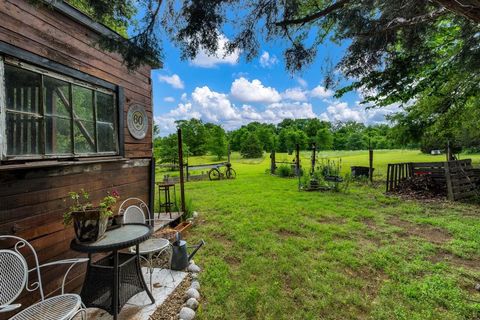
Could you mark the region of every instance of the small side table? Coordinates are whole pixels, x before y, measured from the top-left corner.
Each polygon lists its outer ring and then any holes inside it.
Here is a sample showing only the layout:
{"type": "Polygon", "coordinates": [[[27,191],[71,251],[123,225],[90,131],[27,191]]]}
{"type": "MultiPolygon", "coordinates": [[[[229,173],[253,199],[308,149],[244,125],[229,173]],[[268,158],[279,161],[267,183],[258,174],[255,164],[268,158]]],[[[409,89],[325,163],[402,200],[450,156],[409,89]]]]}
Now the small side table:
{"type": "Polygon", "coordinates": [[[165,213],[169,213],[170,219],[172,219],[172,207],[177,205],[175,184],[173,183],[168,183],[160,182],[162,183],[157,183],[159,195],[159,215],[162,211],[162,208],[165,208],[165,213]],[[172,200],[170,190],[173,189],[173,202],[172,200]],[[162,199],[162,192],[163,194],[163,202],[162,199]]]}
{"type": "Polygon", "coordinates": [[[153,304],[155,301],[145,282],[141,269],[139,244],[149,238],[153,229],[149,226],[141,224],[128,224],[116,229],[106,232],[104,238],[94,243],[86,244],[77,243],[74,239],[70,245],[71,249],[80,252],[87,253],[90,259],[81,293],[82,302],[88,307],[95,307],[100,308],[110,313],[113,317],[116,320],[121,309],[129,299],[138,293],[145,291],[153,304]],[[92,264],[91,257],[93,253],[113,252],[112,254],[92,264]],[[119,250],[128,248],[135,245],[136,250],[135,254],[118,253],[119,250]]]}

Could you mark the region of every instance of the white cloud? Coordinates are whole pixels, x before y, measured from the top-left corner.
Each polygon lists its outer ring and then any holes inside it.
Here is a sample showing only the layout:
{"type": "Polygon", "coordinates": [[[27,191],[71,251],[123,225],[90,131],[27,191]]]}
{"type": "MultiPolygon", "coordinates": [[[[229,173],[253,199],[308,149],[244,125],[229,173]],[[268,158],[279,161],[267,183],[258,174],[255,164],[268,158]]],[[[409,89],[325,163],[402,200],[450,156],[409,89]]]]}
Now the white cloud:
{"type": "Polygon", "coordinates": [[[263,120],[263,118],[261,114],[252,106],[248,105],[243,105],[242,108],[242,118],[248,121],[248,120],[255,121],[259,121],[263,120]]]}
{"type": "Polygon", "coordinates": [[[299,119],[310,118],[314,118],[318,116],[314,113],[312,105],[310,103],[302,102],[304,103],[296,102],[280,102],[278,103],[274,103],[267,106],[265,111],[273,122],[279,122],[286,118],[299,119]]]}
{"type": "Polygon", "coordinates": [[[274,88],[265,86],[258,80],[250,81],[242,77],[233,82],[229,94],[215,91],[206,86],[195,88],[191,94],[183,93],[177,107],[162,115],[155,117],[155,121],[160,126],[161,136],[175,132],[176,128],[175,121],[193,118],[222,125],[227,130],[232,130],[253,121],[268,123],[278,123],[287,118],[295,119],[314,118],[319,118],[326,121],[337,122],[355,121],[370,124],[386,123],[385,116],[401,110],[397,104],[382,108],[368,109],[366,105],[361,105],[358,101],[350,105],[346,102],[333,99],[326,99],[333,93],[320,86],[310,91],[297,87],[288,89],[281,94],[274,88]],[[312,96],[312,91],[322,96],[322,104],[326,105],[325,111],[320,114],[315,113],[309,100],[312,96]],[[234,101],[242,101],[237,107],[234,101]]]}
{"type": "Polygon", "coordinates": [[[307,92],[302,90],[303,89],[296,87],[298,88],[293,88],[287,89],[283,94],[282,92],[282,96],[284,99],[296,101],[308,101],[307,92]]]}
{"type": "Polygon", "coordinates": [[[333,96],[334,92],[331,90],[324,87],[320,85],[318,85],[318,86],[311,90],[310,94],[312,97],[323,98],[327,98],[333,96]]]}
{"type": "Polygon", "coordinates": [[[349,121],[364,122],[364,116],[359,110],[355,110],[349,107],[346,102],[335,102],[327,107],[327,111],[322,114],[322,118],[327,119],[333,122],[344,122],[349,121]]]}
{"type": "Polygon", "coordinates": [[[228,98],[226,94],[216,92],[211,90],[206,86],[200,88],[197,87],[192,94],[192,103],[202,115],[205,120],[214,122],[218,122],[222,120],[233,120],[240,119],[240,115],[238,114],[238,110],[234,107],[228,98]]]}
{"type": "Polygon", "coordinates": [[[159,80],[160,82],[164,82],[170,85],[174,88],[178,89],[182,89],[184,88],[184,84],[183,82],[177,74],[173,74],[172,76],[161,75],[159,76],[159,80]]]}
{"type": "Polygon", "coordinates": [[[270,56],[269,52],[265,51],[264,50],[259,60],[260,64],[263,68],[270,68],[274,66],[274,65],[278,63],[278,60],[276,56],[274,55],[270,56]]]}
{"type": "Polygon", "coordinates": [[[345,102],[335,101],[328,106],[326,111],[319,116],[323,120],[334,122],[341,122],[352,121],[361,122],[370,125],[386,123],[386,116],[390,114],[398,112],[401,110],[398,104],[380,108],[372,108],[368,109],[366,105],[361,105],[359,101],[356,102],[354,106],[350,106],[345,102]]]}
{"type": "Polygon", "coordinates": [[[240,54],[240,50],[235,50],[232,54],[227,54],[225,47],[229,39],[222,34],[220,34],[218,40],[217,50],[214,55],[210,55],[202,48],[196,57],[191,63],[193,65],[198,67],[207,68],[212,68],[218,66],[216,65],[225,64],[234,65],[238,63],[238,61],[240,54]]]}
{"type": "Polygon", "coordinates": [[[169,97],[165,97],[163,100],[166,102],[171,102],[169,103],[174,102],[175,102],[175,98],[173,97],[167,96],[169,97]]]}
{"type": "Polygon", "coordinates": [[[270,87],[266,87],[262,84],[260,80],[256,79],[250,81],[242,77],[237,79],[232,83],[231,87],[230,92],[232,96],[240,101],[245,102],[271,103],[277,102],[281,100],[281,96],[275,88],[270,87]]]}
{"type": "Polygon", "coordinates": [[[307,81],[300,77],[297,77],[296,80],[301,87],[306,88],[308,85],[307,81]]]}

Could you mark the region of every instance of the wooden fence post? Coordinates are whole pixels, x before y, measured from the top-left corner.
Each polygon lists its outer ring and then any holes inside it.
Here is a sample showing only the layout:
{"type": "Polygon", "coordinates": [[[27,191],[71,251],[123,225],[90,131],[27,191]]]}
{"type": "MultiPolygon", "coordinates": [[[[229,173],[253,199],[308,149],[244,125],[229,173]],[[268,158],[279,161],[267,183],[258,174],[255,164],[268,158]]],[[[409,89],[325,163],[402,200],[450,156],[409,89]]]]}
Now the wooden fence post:
{"type": "Polygon", "coordinates": [[[275,150],[272,150],[271,153],[270,157],[271,161],[270,171],[272,175],[275,174],[276,168],[275,154],[275,150]]]}
{"type": "Polygon", "coordinates": [[[452,201],[456,200],[454,199],[453,186],[451,176],[449,161],[447,161],[444,163],[445,175],[447,187],[447,198],[452,201]]]}
{"type": "Polygon", "coordinates": [[[316,160],[316,143],[313,143],[312,146],[312,157],[311,161],[312,161],[311,173],[313,174],[315,170],[316,160]]]}
{"type": "Polygon", "coordinates": [[[369,151],[369,177],[370,183],[373,183],[373,149],[370,148],[369,151]]]}
{"type": "Polygon", "coordinates": [[[183,152],[182,131],[180,127],[177,132],[178,142],[178,156],[179,160],[180,180],[180,189],[181,201],[182,217],[186,210],[185,204],[185,200],[184,179],[184,173],[183,152]]]}
{"type": "Polygon", "coordinates": [[[300,149],[299,144],[296,144],[296,174],[299,178],[300,176],[300,149]]]}

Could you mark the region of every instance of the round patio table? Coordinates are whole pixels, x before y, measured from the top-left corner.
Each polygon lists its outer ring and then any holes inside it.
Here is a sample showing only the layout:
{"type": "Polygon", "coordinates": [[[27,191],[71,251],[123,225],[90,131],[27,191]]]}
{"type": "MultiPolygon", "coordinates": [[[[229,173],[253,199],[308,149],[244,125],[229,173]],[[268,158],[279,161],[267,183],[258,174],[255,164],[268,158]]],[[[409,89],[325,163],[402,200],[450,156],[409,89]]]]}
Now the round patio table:
{"type": "Polygon", "coordinates": [[[93,307],[100,308],[110,313],[116,320],[121,309],[129,299],[138,293],[145,291],[148,295],[152,303],[156,303],[146,284],[141,270],[139,250],[139,244],[149,238],[153,232],[150,226],[142,224],[126,224],[119,228],[106,232],[103,238],[93,243],[84,244],[78,243],[73,239],[70,245],[71,249],[83,253],[87,253],[90,259],[88,265],[81,293],[82,302],[88,307],[93,307]],[[93,264],[91,254],[106,253],[111,253],[93,264]],[[125,249],[135,245],[136,249],[135,254],[119,252],[119,250],[125,249]]]}

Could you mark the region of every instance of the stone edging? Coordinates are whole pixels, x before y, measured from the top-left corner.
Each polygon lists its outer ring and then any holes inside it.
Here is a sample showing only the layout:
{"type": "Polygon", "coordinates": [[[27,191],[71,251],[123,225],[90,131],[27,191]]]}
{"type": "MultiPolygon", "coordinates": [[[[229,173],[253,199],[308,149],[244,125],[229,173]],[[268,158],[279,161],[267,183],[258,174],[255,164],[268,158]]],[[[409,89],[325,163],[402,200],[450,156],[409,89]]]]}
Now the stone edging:
{"type": "Polygon", "coordinates": [[[187,270],[190,274],[192,281],[190,285],[190,288],[186,291],[185,296],[185,302],[182,306],[180,310],[178,315],[180,320],[193,320],[196,315],[196,311],[199,307],[200,293],[200,284],[198,278],[198,273],[201,272],[201,268],[196,265],[193,260],[192,260],[187,270]]]}

